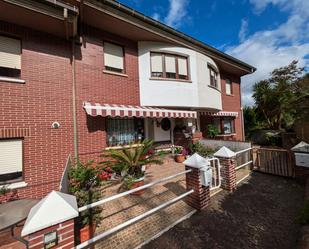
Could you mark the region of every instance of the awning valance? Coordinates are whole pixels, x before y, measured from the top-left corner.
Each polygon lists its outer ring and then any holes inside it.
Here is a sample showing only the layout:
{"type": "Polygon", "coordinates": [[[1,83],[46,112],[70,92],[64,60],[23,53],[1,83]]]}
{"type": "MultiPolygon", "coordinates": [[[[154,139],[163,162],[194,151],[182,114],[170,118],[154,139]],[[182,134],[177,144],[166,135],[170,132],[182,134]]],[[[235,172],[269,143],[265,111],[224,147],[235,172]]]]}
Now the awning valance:
{"type": "Polygon", "coordinates": [[[179,110],[174,110],[159,108],[138,106],[126,105],[104,104],[84,102],[84,108],[87,114],[91,116],[100,116],[107,117],[105,116],[118,117],[150,117],[161,118],[165,117],[172,118],[197,118],[197,112],[193,111],[179,110]]]}
{"type": "Polygon", "coordinates": [[[221,111],[217,112],[198,112],[202,115],[211,116],[225,116],[236,117],[238,116],[238,112],[230,112],[224,111],[221,111]]]}

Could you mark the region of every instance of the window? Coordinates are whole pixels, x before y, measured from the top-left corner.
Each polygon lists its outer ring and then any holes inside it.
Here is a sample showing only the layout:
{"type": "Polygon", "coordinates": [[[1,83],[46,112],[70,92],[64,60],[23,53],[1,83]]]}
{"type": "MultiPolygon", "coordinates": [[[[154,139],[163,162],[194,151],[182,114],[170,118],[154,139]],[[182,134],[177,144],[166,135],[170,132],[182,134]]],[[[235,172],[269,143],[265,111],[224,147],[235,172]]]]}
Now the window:
{"type": "Polygon", "coordinates": [[[226,84],[226,93],[227,95],[231,95],[232,93],[232,84],[231,80],[227,79],[225,80],[226,84]]]}
{"type": "Polygon", "coordinates": [[[188,58],[184,56],[177,55],[166,53],[160,53],[152,52],[151,55],[151,77],[156,77],[174,79],[178,79],[189,80],[188,67],[188,58]]]}
{"type": "Polygon", "coordinates": [[[0,140],[0,184],[5,184],[22,180],[23,157],[22,148],[22,139],[7,139],[3,140],[0,140]]]}
{"type": "Polygon", "coordinates": [[[21,65],[21,42],[20,40],[7,37],[3,36],[0,36],[0,76],[19,78],[20,77],[21,65]]]}
{"type": "Polygon", "coordinates": [[[116,45],[108,42],[104,42],[104,60],[105,70],[121,73],[124,73],[124,50],[122,46],[116,45]]]}
{"type": "Polygon", "coordinates": [[[223,121],[223,130],[224,134],[229,134],[234,133],[234,124],[233,120],[228,118],[224,118],[223,121]]]}
{"type": "Polygon", "coordinates": [[[235,133],[234,124],[234,120],[233,118],[225,117],[217,117],[219,118],[214,118],[212,122],[213,125],[218,128],[219,134],[220,135],[226,135],[235,133]]]}
{"type": "Polygon", "coordinates": [[[218,88],[218,72],[212,65],[208,64],[208,66],[210,74],[210,85],[216,88],[218,88]]]}
{"type": "Polygon", "coordinates": [[[107,121],[107,130],[108,142],[108,146],[112,146],[127,145],[133,142],[140,140],[142,140],[144,136],[144,126],[143,119],[137,118],[108,118],[107,121]]]}

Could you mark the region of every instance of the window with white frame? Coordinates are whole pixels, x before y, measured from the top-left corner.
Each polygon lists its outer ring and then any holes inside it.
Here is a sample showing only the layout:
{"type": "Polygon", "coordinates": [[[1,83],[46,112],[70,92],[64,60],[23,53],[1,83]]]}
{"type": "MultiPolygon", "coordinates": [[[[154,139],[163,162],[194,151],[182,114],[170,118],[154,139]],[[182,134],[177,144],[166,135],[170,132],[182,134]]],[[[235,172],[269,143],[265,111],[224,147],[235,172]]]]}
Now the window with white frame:
{"type": "Polygon", "coordinates": [[[151,53],[151,77],[155,77],[171,79],[176,79],[189,80],[188,63],[188,57],[187,57],[180,55],[170,53],[152,52],[151,53]]]}
{"type": "Polygon", "coordinates": [[[234,133],[234,123],[232,119],[230,118],[224,118],[223,121],[223,133],[226,134],[230,134],[234,133]]]}
{"type": "Polygon", "coordinates": [[[21,41],[18,39],[16,39],[4,36],[0,36],[0,76],[19,78],[20,77],[21,69],[21,41]]]}
{"type": "Polygon", "coordinates": [[[225,87],[226,85],[226,93],[227,95],[231,95],[232,93],[232,83],[230,79],[226,79],[225,82],[226,82],[225,87]]]}
{"type": "Polygon", "coordinates": [[[215,68],[215,67],[209,64],[208,63],[208,67],[210,76],[210,85],[216,88],[218,88],[218,72],[215,68]]]}
{"type": "Polygon", "coordinates": [[[122,46],[118,45],[108,42],[104,42],[104,62],[105,70],[121,73],[124,73],[124,50],[122,46]]]}
{"type": "Polygon", "coordinates": [[[23,164],[23,140],[21,139],[3,139],[5,140],[0,140],[0,184],[5,184],[22,180],[23,164]]]}

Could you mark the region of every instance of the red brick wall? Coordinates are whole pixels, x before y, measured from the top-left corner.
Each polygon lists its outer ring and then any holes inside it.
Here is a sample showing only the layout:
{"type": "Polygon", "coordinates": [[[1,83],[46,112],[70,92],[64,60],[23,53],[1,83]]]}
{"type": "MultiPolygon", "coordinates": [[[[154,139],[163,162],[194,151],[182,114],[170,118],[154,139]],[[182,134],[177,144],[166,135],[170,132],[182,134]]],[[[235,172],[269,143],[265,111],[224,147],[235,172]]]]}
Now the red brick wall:
{"type": "Polygon", "coordinates": [[[76,64],[77,72],[77,110],[79,146],[80,159],[84,161],[91,159],[95,159],[106,146],[106,136],[105,125],[106,119],[102,117],[92,117],[86,114],[82,106],[83,101],[112,104],[119,104],[140,105],[139,93],[138,66],[138,50],[137,43],[121,37],[117,37],[111,34],[89,27],[85,27],[84,43],[80,50],[80,59],[78,59],[76,64]],[[103,40],[110,41],[123,46],[125,54],[125,71],[126,76],[111,75],[103,72],[104,68],[103,59],[103,40]]]}
{"type": "Polygon", "coordinates": [[[22,39],[21,79],[25,80],[25,84],[2,82],[0,80],[0,130],[11,129],[10,135],[0,132],[0,138],[9,137],[16,137],[17,129],[27,131],[17,134],[24,137],[23,145],[24,149],[23,164],[24,168],[24,181],[29,185],[17,191],[17,197],[42,197],[52,189],[57,189],[59,185],[59,180],[68,155],[73,151],[71,88],[70,44],[64,40],[28,29],[1,22],[0,23],[0,33],[16,36],[22,39]],[[59,129],[52,129],[51,126],[54,121],[58,121],[61,126],[59,129]]]}
{"type": "MultiPolygon", "coordinates": [[[[24,139],[24,179],[28,186],[17,191],[17,198],[28,197],[40,198],[53,189],[58,189],[60,179],[68,154],[73,154],[72,80],[72,69],[70,57],[71,49],[71,43],[55,37],[24,28],[1,22],[0,27],[0,33],[16,36],[22,38],[22,67],[21,78],[25,80],[26,84],[0,82],[0,106],[1,110],[0,121],[0,129],[9,128],[17,130],[17,128],[26,128],[24,139]],[[51,123],[57,120],[61,125],[59,129],[51,129],[51,123]]],[[[137,43],[85,26],[82,46],[76,46],[76,68],[77,100],[78,140],[79,151],[81,160],[97,159],[99,154],[106,145],[105,118],[101,117],[91,117],[86,114],[82,105],[84,101],[114,104],[124,104],[139,105],[138,60],[137,43]],[[125,60],[126,76],[119,76],[103,73],[103,39],[124,45],[125,51],[125,60]]],[[[0,133],[3,137],[7,132],[0,133]]]]}
{"type": "Polygon", "coordinates": [[[236,118],[234,123],[235,125],[236,137],[235,135],[234,139],[239,140],[243,140],[242,132],[241,117],[241,100],[240,77],[222,72],[221,73],[221,80],[222,102],[222,107],[223,111],[227,111],[238,112],[238,117],[236,118]],[[226,86],[225,79],[230,79],[232,83],[232,95],[227,95],[226,92],[226,86]]]}

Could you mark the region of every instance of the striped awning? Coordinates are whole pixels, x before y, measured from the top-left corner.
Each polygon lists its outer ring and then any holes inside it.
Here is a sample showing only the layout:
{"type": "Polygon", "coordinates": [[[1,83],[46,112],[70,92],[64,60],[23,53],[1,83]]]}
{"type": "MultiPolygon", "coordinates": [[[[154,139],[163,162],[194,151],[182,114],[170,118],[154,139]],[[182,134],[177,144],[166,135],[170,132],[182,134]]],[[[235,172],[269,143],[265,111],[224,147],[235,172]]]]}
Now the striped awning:
{"type": "Polygon", "coordinates": [[[91,116],[100,116],[107,117],[105,116],[116,117],[150,117],[161,118],[165,117],[172,118],[197,118],[197,112],[193,111],[179,110],[173,110],[160,108],[148,107],[138,106],[126,105],[104,104],[84,102],[84,108],[87,114],[91,116]]]}
{"type": "Polygon", "coordinates": [[[211,116],[223,116],[238,117],[238,112],[230,112],[224,111],[220,111],[218,112],[198,112],[202,115],[211,116]]]}

